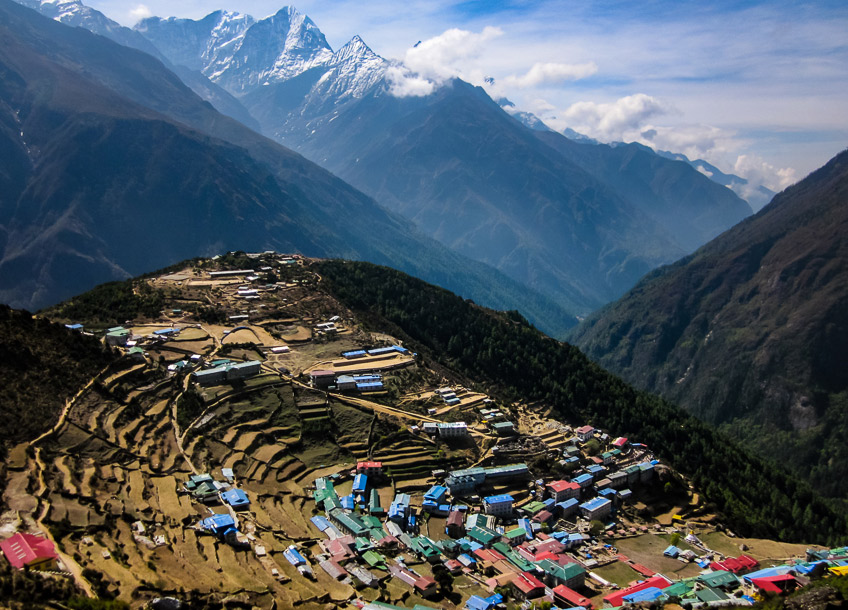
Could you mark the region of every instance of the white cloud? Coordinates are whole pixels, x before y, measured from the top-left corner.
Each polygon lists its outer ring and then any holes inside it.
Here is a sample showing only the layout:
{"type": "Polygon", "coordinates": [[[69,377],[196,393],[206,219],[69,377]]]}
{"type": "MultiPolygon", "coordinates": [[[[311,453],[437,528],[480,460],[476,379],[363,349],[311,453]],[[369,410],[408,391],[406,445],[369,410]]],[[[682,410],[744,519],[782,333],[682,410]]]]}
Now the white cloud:
{"type": "Polygon", "coordinates": [[[463,70],[459,63],[478,57],[487,42],[503,34],[502,30],[498,28],[487,26],[479,33],[453,28],[446,31],[440,35],[418,43],[414,47],[407,50],[403,62],[409,69],[424,78],[432,80],[438,84],[450,78],[461,75],[463,70]]]}
{"type": "Polygon", "coordinates": [[[566,81],[578,80],[595,74],[599,67],[593,62],[578,64],[550,63],[535,63],[528,72],[521,76],[509,75],[503,81],[505,86],[524,89],[535,87],[545,84],[560,84],[566,81]]]}
{"type": "Polygon", "coordinates": [[[552,122],[558,129],[569,127],[580,133],[605,141],[623,140],[628,133],[639,130],[649,118],[669,113],[667,106],[655,98],[641,93],[620,98],[612,103],[578,102],[574,103],[552,122]]]}
{"type": "Polygon", "coordinates": [[[797,181],[795,169],[789,168],[777,168],[767,162],[757,155],[745,154],[738,156],[734,165],[734,173],[749,180],[749,186],[755,187],[762,184],[773,191],[780,191],[797,181]]]}
{"type": "Polygon", "coordinates": [[[433,82],[415,75],[410,71],[402,66],[391,66],[386,71],[386,78],[390,85],[389,93],[396,97],[421,97],[429,95],[434,91],[436,86],[433,82]]]}
{"type": "Polygon", "coordinates": [[[131,20],[135,23],[144,19],[152,16],[153,14],[149,7],[144,4],[138,4],[135,8],[131,9],[129,13],[131,20]]]}
{"type": "Polygon", "coordinates": [[[698,171],[708,177],[712,177],[713,176],[713,172],[712,172],[702,165],[698,165],[697,167],[696,165],[697,172],[698,171]]]}

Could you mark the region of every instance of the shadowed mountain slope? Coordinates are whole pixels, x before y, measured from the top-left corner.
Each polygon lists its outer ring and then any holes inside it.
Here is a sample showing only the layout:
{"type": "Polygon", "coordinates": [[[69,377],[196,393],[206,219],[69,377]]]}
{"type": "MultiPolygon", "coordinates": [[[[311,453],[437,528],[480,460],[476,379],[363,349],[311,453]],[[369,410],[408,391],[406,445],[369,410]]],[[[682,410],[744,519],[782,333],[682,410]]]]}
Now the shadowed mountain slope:
{"type": "Polygon", "coordinates": [[[848,240],[848,152],[843,152],[803,181],[779,194],[760,212],[679,262],[652,273],[620,300],[594,315],[573,332],[573,339],[591,357],[638,386],[665,395],[707,421],[720,424],[764,453],[785,462],[829,494],[843,496],[848,489],[848,452],[845,448],[848,371],[848,240]]]}

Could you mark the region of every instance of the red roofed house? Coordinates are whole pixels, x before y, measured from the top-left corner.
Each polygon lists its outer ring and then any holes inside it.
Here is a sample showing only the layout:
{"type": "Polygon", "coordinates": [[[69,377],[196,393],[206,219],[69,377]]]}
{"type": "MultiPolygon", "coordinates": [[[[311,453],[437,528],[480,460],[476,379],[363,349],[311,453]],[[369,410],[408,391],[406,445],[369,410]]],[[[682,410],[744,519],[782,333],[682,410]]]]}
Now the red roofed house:
{"type": "Polygon", "coordinates": [[[595,431],[593,427],[589,425],[586,425],[576,429],[575,432],[581,442],[585,442],[589,440],[593,435],[594,431],[595,431]]]}
{"type": "Polygon", "coordinates": [[[432,577],[422,576],[415,581],[414,586],[415,589],[418,594],[426,598],[436,594],[437,590],[437,583],[432,577]]]}
{"type": "Polygon", "coordinates": [[[383,467],[382,462],[376,461],[363,461],[357,463],[357,469],[356,467],[357,474],[364,474],[367,476],[380,476],[383,472],[383,467]]]}
{"type": "Polygon", "coordinates": [[[628,439],[624,437],[618,437],[613,441],[612,445],[615,447],[620,449],[626,446],[628,442],[628,439]]]}
{"type": "Polygon", "coordinates": [[[615,591],[603,597],[603,602],[606,607],[620,607],[623,603],[623,597],[651,587],[655,587],[661,589],[671,586],[672,582],[667,579],[663,576],[658,574],[625,589],[615,591]]]}
{"type": "Polygon", "coordinates": [[[750,556],[743,554],[735,559],[742,565],[745,570],[751,570],[760,566],[759,561],[750,556]]]}
{"type": "Polygon", "coordinates": [[[580,488],[579,484],[569,481],[559,480],[547,484],[546,488],[551,497],[555,500],[556,503],[562,502],[568,499],[578,497],[580,493],[580,488]]]}
{"type": "Polygon", "coordinates": [[[593,608],[592,602],[572,589],[569,588],[563,585],[559,585],[553,589],[554,599],[555,603],[559,606],[566,607],[584,607],[590,610],[594,609],[593,608]]]}
{"type": "Polygon", "coordinates": [[[446,534],[452,538],[460,538],[465,534],[464,519],[463,513],[459,511],[451,511],[446,521],[446,534]]]}
{"type": "Polygon", "coordinates": [[[0,543],[0,548],[12,566],[18,569],[51,570],[56,569],[58,556],[54,544],[44,537],[20,532],[0,543]]]}
{"type": "Polygon", "coordinates": [[[790,592],[796,589],[798,584],[795,578],[790,574],[785,574],[773,576],[751,579],[751,583],[761,591],[780,594],[790,592]]]}
{"type": "Polygon", "coordinates": [[[545,584],[529,572],[522,572],[515,577],[511,584],[517,597],[521,599],[531,599],[545,595],[545,584]]]}

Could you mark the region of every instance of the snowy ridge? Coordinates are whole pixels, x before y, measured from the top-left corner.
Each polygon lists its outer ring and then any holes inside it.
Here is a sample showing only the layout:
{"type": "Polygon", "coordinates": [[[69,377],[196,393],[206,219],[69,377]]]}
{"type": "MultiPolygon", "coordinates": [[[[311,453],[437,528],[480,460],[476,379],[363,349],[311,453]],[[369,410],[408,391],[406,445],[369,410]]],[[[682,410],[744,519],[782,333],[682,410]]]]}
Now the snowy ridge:
{"type": "Polygon", "coordinates": [[[341,101],[348,97],[359,98],[380,82],[384,75],[389,63],[370,49],[361,38],[357,35],[334,54],[328,63],[333,69],[325,74],[313,90],[313,94],[323,97],[328,96],[334,97],[341,101]]]}
{"type": "Polygon", "coordinates": [[[200,70],[208,77],[235,95],[241,96],[260,86],[288,80],[314,67],[328,65],[333,61],[334,55],[322,32],[309,18],[292,7],[284,7],[273,15],[258,21],[247,15],[217,11],[200,20],[148,18],[138,24],[135,28],[161,50],[172,62],[200,70]]]}

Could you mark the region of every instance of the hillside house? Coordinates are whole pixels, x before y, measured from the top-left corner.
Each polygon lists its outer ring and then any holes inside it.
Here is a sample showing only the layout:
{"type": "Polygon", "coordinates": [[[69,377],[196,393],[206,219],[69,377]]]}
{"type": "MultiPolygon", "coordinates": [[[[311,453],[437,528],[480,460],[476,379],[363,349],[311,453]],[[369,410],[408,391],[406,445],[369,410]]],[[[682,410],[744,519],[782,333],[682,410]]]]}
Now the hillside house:
{"type": "Polygon", "coordinates": [[[498,494],[500,495],[490,496],[483,499],[484,513],[500,517],[506,517],[512,515],[514,499],[510,494],[498,494]]]}
{"type": "Polygon", "coordinates": [[[31,534],[18,532],[9,538],[0,542],[0,549],[14,568],[48,571],[57,570],[58,555],[53,542],[45,537],[31,534]]]}
{"type": "Polygon", "coordinates": [[[576,429],[575,432],[579,441],[584,443],[591,439],[594,434],[595,430],[592,426],[586,425],[576,429]]]}
{"type": "Polygon", "coordinates": [[[579,497],[581,488],[578,483],[570,481],[559,480],[547,484],[546,489],[550,497],[554,499],[555,503],[560,503],[568,499],[579,497]]]}
{"type": "Polygon", "coordinates": [[[534,599],[545,595],[545,584],[529,572],[522,572],[513,579],[511,584],[516,597],[522,600],[534,599]]]}

